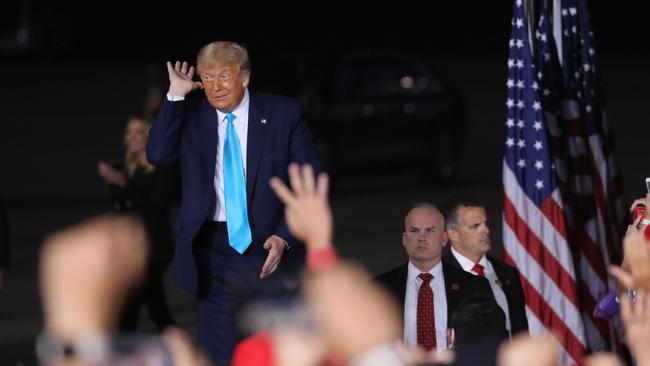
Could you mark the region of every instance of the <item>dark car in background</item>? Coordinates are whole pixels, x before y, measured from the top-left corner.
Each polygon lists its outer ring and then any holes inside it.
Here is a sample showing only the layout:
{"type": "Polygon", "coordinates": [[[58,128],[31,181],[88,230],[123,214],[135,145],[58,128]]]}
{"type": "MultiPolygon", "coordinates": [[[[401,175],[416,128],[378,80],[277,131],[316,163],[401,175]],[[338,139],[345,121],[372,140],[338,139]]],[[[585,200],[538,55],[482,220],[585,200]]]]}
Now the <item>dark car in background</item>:
{"type": "Polygon", "coordinates": [[[462,96],[434,73],[423,60],[411,54],[382,50],[347,53],[339,59],[334,66],[319,67],[319,79],[303,92],[302,96],[321,160],[326,171],[337,177],[353,175],[383,174],[409,170],[417,172],[423,183],[428,184],[452,181],[456,174],[458,156],[465,131],[465,106],[462,96]]]}

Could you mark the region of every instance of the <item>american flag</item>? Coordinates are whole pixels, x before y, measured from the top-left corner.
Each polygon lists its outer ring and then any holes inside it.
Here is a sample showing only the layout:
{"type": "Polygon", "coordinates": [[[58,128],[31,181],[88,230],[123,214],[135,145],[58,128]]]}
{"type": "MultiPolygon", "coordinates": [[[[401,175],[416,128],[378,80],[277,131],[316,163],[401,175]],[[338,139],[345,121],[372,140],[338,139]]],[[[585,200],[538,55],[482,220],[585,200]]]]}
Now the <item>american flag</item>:
{"type": "Polygon", "coordinates": [[[616,346],[618,337],[611,324],[593,317],[593,310],[597,301],[610,289],[616,285],[607,274],[607,265],[620,262],[620,240],[626,214],[622,197],[621,180],[613,158],[613,139],[604,110],[604,98],[599,84],[593,33],[590,28],[588,11],[585,0],[561,0],[561,26],[562,60],[558,59],[555,49],[554,39],[549,31],[548,16],[543,9],[537,33],[539,60],[542,69],[541,84],[545,91],[542,103],[547,117],[555,161],[564,199],[567,222],[578,264],[579,292],[582,303],[583,317],[589,349],[593,351],[608,349],[616,346]]]}
{"type": "Polygon", "coordinates": [[[507,132],[504,165],[505,208],[504,219],[504,237],[507,258],[521,270],[527,298],[527,310],[532,333],[539,333],[550,329],[558,331],[565,351],[565,362],[577,363],[584,351],[610,348],[618,342],[612,324],[593,317],[592,312],[597,300],[615,285],[606,270],[607,266],[620,260],[620,239],[626,216],[622,195],[622,183],[614,161],[613,137],[604,110],[604,100],[598,79],[595,47],[585,0],[560,0],[561,53],[557,52],[546,7],[541,9],[538,27],[535,33],[537,69],[532,58],[524,8],[519,0],[515,4],[509,62],[507,132]],[[526,148],[511,144],[519,139],[525,144],[535,136],[525,130],[529,122],[547,138],[543,155],[551,164],[546,177],[537,172],[537,160],[547,167],[546,162],[526,148]],[[531,181],[545,178],[552,182],[545,194],[534,192],[527,188],[531,181]],[[541,103],[542,114],[537,110],[527,111],[524,103],[528,100],[541,103]],[[548,234],[545,238],[540,237],[538,227],[548,234]],[[531,88],[527,87],[527,79],[532,80],[531,88]],[[536,159],[534,170],[529,164],[536,159]],[[554,285],[546,285],[550,278],[554,285]]]}
{"type": "Polygon", "coordinates": [[[506,136],[503,169],[504,201],[503,230],[505,260],[519,269],[526,298],[526,308],[531,334],[540,334],[552,329],[564,351],[562,362],[575,364],[580,361],[587,347],[584,324],[581,315],[582,309],[578,293],[578,282],[574,262],[574,254],[569,244],[564,215],[564,205],[557,176],[556,168],[547,137],[548,126],[542,106],[543,91],[533,57],[525,11],[521,0],[516,0],[513,12],[511,35],[508,60],[506,136]]]}

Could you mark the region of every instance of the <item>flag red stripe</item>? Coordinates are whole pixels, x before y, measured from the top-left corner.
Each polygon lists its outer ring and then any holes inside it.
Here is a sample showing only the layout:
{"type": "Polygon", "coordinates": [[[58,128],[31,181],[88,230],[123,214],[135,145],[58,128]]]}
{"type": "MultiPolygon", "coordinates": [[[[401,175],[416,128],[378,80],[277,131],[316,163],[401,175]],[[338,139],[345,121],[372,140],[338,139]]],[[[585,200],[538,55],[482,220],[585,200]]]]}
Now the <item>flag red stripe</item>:
{"type": "Polygon", "coordinates": [[[550,198],[545,200],[539,207],[540,210],[554,226],[559,234],[566,240],[568,240],[567,235],[567,231],[565,225],[564,217],[564,213],[561,207],[557,203],[554,199],[550,198]]]}
{"type": "Polygon", "coordinates": [[[526,223],[519,217],[514,206],[507,195],[504,195],[504,218],[506,222],[515,234],[519,242],[546,273],[570,301],[579,309],[580,307],[575,291],[576,287],[576,283],[560,264],[556,259],[555,255],[548,250],[542,243],[538,237],[529,229],[526,223]]]}
{"type": "MultiPolygon", "coordinates": [[[[526,303],[528,307],[538,318],[552,333],[558,340],[574,361],[580,363],[586,347],[580,341],[566,325],[561,318],[557,315],[536,290],[527,280],[524,276],[521,276],[522,286],[526,296],[526,303]]],[[[512,262],[507,252],[504,255],[507,261],[512,262]]]]}

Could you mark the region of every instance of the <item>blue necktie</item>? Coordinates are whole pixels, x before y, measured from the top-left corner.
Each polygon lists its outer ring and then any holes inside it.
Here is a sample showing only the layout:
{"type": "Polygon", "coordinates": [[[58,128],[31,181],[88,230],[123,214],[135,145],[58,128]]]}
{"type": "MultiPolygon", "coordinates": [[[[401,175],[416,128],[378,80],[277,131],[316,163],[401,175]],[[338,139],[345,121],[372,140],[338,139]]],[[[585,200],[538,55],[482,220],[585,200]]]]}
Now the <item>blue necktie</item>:
{"type": "Polygon", "coordinates": [[[243,161],[238,137],[233,122],[236,116],[230,112],[226,116],[227,122],[225,139],[224,143],[223,164],[224,192],[229,245],[242,255],[252,242],[252,237],[248,220],[246,194],[246,187],[245,183],[243,161]]]}

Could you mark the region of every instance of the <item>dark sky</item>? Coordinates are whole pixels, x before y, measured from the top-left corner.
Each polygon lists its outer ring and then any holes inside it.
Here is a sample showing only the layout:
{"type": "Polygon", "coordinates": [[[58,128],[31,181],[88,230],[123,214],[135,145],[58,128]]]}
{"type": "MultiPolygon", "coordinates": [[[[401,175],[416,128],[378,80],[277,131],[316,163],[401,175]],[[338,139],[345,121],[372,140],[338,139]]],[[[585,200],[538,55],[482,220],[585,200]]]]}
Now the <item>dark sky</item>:
{"type": "MultiPolygon", "coordinates": [[[[40,61],[73,60],[91,60],[95,62],[129,62],[152,61],[164,56],[193,58],[199,46],[217,39],[231,39],[248,44],[258,58],[272,58],[296,52],[339,52],[348,48],[390,46],[415,50],[427,56],[448,58],[470,57],[476,53],[488,56],[502,57],[506,51],[504,44],[508,37],[512,3],[508,1],[389,2],[382,6],[374,4],[354,5],[331,2],[306,2],[289,10],[287,5],[275,3],[255,7],[245,2],[182,2],[172,6],[149,2],[123,2],[115,1],[62,4],[56,2],[4,1],[0,8],[0,30],[5,37],[24,23],[29,24],[32,31],[32,55],[37,54],[40,61]]],[[[639,1],[617,2],[591,1],[592,15],[602,54],[606,56],[619,54],[623,44],[643,39],[644,25],[643,16],[648,14],[647,7],[639,1]]]]}
{"type": "MultiPolygon", "coordinates": [[[[215,40],[233,40],[248,45],[258,88],[272,85],[281,93],[295,93],[297,86],[283,84],[276,79],[266,81],[258,75],[276,75],[285,80],[295,77],[297,61],[310,62],[310,70],[321,68],[347,50],[363,48],[386,48],[401,49],[418,54],[433,67],[470,59],[479,62],[499,62],[506,59],[512,8],[512,1],[475,1],[391,2],[384,5],[328,2],[307,2],[290,6],[276,2],[253,6],[245,2],[207,2],[185,1],[177,4],[161,6],[159,2],[111,1],[62,4],[58,2],[15,0],[3,1],[0,7],[0,64],[107,66],[143,68],[147,65],[163,65],[164,61],[180,59],[192,62],[200,46],[215,40]],[[14,36],[21,24],[28,24],[30,31],[29,47],[21,50],[13,49],[5,43],[14,36]]],[[[590,1],[593,22],[597,37],[599,56],[605,62],[627,62],[632,53],[640,60],[647,59],[648,47],[641,47],[647,43],[644,16],[648,7],[640,1],[617,3],[606,1],[590,1]]]]}
{"type": "MultiPolygon", "coordinates": [[[[3,165],[22,170],[0,186],[9,192],[44,190],[48,194],[62,191],[55,185],[37,184],[47,173],[11,159],[13,155],[38,166],[57,157],[62,161],[79,149],[86,181],[95,182],[94,159],[119,152],[119,140],[125,117],[140,109],[151,69],[158,72],[158,79],[165,83],[164,60],[184,59],[192,62],[200,46],[215,40],[234,40],[248,45],[253,65],[255,90],[297,95],[296,64],[304,58],[327,63],[350,49],[385,47],[402,49],[419,54],[468,96],[470,112],[478,116],[473,133],[480,136],[483,126],[501,126],[505,75],[512,1],[440,1],[412,3],[402,1],[380,6],[368,3],[364,9],[355,3],[309,2],[290,8],[276,2],[260,7],[244,2],[218,2],[200,3],[187,1],[171,6],[167,3],[112,1],[63,4],[45,1],[0,1],[0,65],[4,66],[2,98],[5,102],[4,120],[11,123],[0,123],[0,150],[6,152],[3,165]],[[22,50],[12,41],[22,23],[30,26],[30,44],[22,50]],[[108,104],[118,94],[121,102],[108,104]],[[16,177],[35,184],[26,185],[16,177]],[[53,141],[49,135],[61,136],[53,141]]],[[[620,123],[641,120],[645,114],[637,114],[644,109],[614,104],[619,100],[641,106],[646,84],[630,70],[646,70],[648,56],[646,20],[648,5],[638,2],[589,1],[600,58],[608,86],[607,93],[620,131],[620,123]],[[615,113],[634,113],[624,119],[615,113]]],[[[495,150],[494,157],[500,156],[501,139],[496,137],[490,146],[486,139],[477,141],[481,148],[495,150]]],[[[86,185],[88,192],[101,192],[99,188],[86,185]]],[[[69,167],[69,164],[55,162],[48,165],[69,167]]],[[[500,184],[497,173],[491,183],[500,184]]],[[[494,171],[501,167],[497,158],[494,171]]]]}
{"type": "MultiPolygon", "coordinates": [[[[255,89],[266,76],[272,92],[294,94],[282,89],[282,75],[288,73],[302,54],[326,62],[351,49],[374,47],[400,48],[420,54],[466,95],[470,125],[460,163],[465,180],[453,188],[425,191],[398,186],[397,192],[341,197],[334,206],[340,243],[354,243],[342,253],[374,263],[374,269],[387,269],[400,253],[399,235],[403,209],[415,201],[443,202],[449,192],[470,192],[487,201],[495,243],[500,243],[501,176],[507,47],[513,0],[377,1],[363,4],[349,0],[344,3],[307,1],[290,7],[277,1],[267,2],[213,0],[209,2],[97,1],[85,2],[2,0],[0,4],[0,101],[0,194],[8,205],[14,237],[13,280],[9,279],[9,302],[0,302],[16,316],[7,319],[10,343],[0,344],[0,361],[19,354],[22,360],[33,352],[33,335],[41,323],[34,316],[41,312],[36,301],[36,249],[46,232],[78,220],[83,214],[108,207],[108,191],[97,176],[96,167],[99,159],[119,159],[122,155],[120,140],[127,117],[141,109],[149,80],[147,64],[164,73],[163,62],[169,59],[193,60],[199,47],[214,40],[235,40],[250,46],[255,89]],[[28,24],[30,42],[23,49],[15,42],[17,29],[28,24]]],[[[648,3],[640,0],[628,1],[589,0],[612,124],[628,202],[644,193],[643,177],[650,176],[647,154],[639,154],[647,144],[647,133],[639,133],[648,125],[647,105],[650,100],[648,62],[648,3]]]]}

